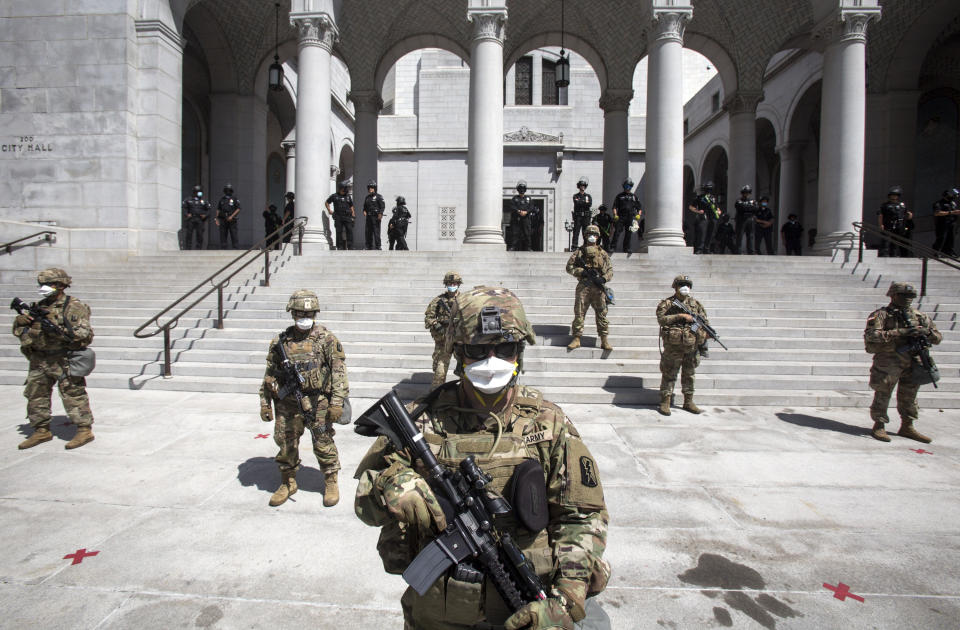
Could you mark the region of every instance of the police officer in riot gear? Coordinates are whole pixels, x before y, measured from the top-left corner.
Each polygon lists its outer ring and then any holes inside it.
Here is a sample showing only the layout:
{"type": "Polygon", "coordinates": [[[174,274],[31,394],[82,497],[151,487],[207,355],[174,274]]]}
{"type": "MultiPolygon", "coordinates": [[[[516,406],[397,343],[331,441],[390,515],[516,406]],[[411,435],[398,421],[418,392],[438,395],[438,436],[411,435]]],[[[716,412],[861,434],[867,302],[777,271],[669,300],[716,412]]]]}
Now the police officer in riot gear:
{"type": "Polygon", "coordinates": [[[283,243],[289,243],[291,239],[295,215],[295,193],[288,191],[285,195],[285,203],[281,220],[283,227],[283,243]]]}
{"type": "Polygon", "coordinates": [[[514,227],[514,251],[531,251],[534,222],[537,210],[532,201],[526,194],[527,186],[525,180],[519,180],[516,187],[518,194],[513,196],[511,200],[511,214],[514,227]]]}
{"type": "Polygon", "coordinates": [[[333,216],[336,230],[336,249],[341,250],[351,250],[353,237],[352,231],[355,220],[354,202],[350,194],[346,183],[340,181],[336,193],[329,196],[325,203],[328,213],[333,216]]]}
{"type": "MultiPolygon", "coordinates": [[[[877,213],[879,227],[885,232],[906,238],[907,233],[907,222],[913,219],[913,213],[907,209],[905,204],[901,201],[902,191],[900,186],[892,186],[888,192],[887,201],[881,206],[877,213]]],[[[884,240],[880,243],[878,256],[905,257],[910,255],[908,249],[893,242],[884,240]]]]}
{"type": "Polygon", "coordinates": [[[944,191],[940,200],[933,204],[934,225],[936,237],[933,248],[939,252],[951,256],[955,256],[954,243],[954,230],[960,210],[958,203],[959,191],[955,188],[944,191]]]}
{"type": "Polygon", "coordinates": [[[586,193],[588,182],[585,177],[581,177],[577,184],[578,192],[573,197],[573,211],[572,215],[574,227],[572,237],[572,251],[578,248],[579,237],[583,231],[591,224],[591,214],[592,198],[590,194],[586,193]]]}
{"type": "Polygon", "coordinates": [[[392,211],[392,216],[388,224],[388,232],[389,246],[390,250],[409,250],[405,237],[407,232],[408,224],[412,217],[406,206],[405,198],[399,195],[396,199],[396,205],[392,211]]]}
{"type": "Polygon", "coordinates": [[[615,222],[615,230],[612,238],[611,253],[615,250],[621,234],[623,234],[623,251],[628,254],[632,254],[631,243],[631,232],[629,228],[634,220],[641,221],[642,211],[640,201],[632,191],[634,184],[633,180],[628,177],[622,182],[623,191],[616,196],[613,205],[613,218],[615,222]]]}
{"type": "Polygon", "coordinates": [[[752,191],[751,185],[746,185],[741,188],[741,197],[735,202],[736,218],[735,216],[736,238],[736,244],[734,252],[738,254],[742,253],[742,240],[744,235],[746,235],[746,249],[748,254],[754,254],[754,236],[756,225],[756,215],[758,208],[756,201],[750,198],[752,191]]]}
{"type": "Polygon", "coordinates": [[[370,180],[367,185],[368,193],[364,201],[363,210],[365,218],[365,248],[368,250],[381,250],[381,222],[385,208],[385,203],[383,198],[378,192],[378,186],[376,180],[370,180]]]}
{"type": "Polygon", "coordinates": [[[600,229],[600,245],[607,253],[611,253],[611,233],[613,229],[613,217],[609,214],[606,205],[602,204],[598,208],[598,214],[593,219],[592,223],[600,229]]]}
{"type": "Polygon", "coordinates": [[[712,182],[708,182],[703,185],[700,195],[687,207],[694,215],[692,226],[694,249],[694,254],[702,254],[711,253],[712,241],[721,214],[716,198],[713,194],[714,186],[712,182]]]}
{"type": "Polygon", "coordinates": [[[234,191],[231,183],[226,183],[223,189],[224,196],[219,200],[215,223],[219,229],[219,245],[221,249],[226,249],[227,236],[229,235],[230,243],[232,248],[237,248],[237,230],[238,218],[241,208],[239,201],[234,196],[234,191]]]}
{"type": "Polygon", "coordinates": [[[192,192],[192,196],[185,199],[182,203],[182,208],[184,219],[184,225],[186,232],[184,238],[184,249],[203,249],[204,232],[211,208],[210,204],[204,199],[201,185],[195,185],[192,192]],[[195,241],[195,247],[191,246],[191,241],[195,241]]]}

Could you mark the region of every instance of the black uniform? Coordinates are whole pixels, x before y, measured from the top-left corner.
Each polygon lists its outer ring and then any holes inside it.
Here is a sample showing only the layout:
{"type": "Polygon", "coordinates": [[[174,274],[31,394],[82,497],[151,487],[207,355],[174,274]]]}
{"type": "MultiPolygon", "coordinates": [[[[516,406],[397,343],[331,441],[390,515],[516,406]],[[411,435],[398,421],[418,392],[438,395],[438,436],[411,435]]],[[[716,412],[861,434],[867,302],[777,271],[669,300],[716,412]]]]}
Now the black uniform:
{"type": "Polygon", "coordinates": [[[795,220],[791,220],[783,224],[781,231],[785,245],[786,255],[801,255],[803,228],[799,221],[795,220]]]}
{"type": "Polygon", "coordinates": [[[368,251],[374,249],[381,250],[381,222],[385,207],[385,203],[383,198],[379,193],[375,192],[367,195],[364,201],[363,210],[365,218],[365,247],[368,251]]]}
{"type": "Polygon", "coordinates": [[[532,239],[535,221],[534,221],[537,210],[530,197],[526,195],[517,194],[512,197],[511,202],[511,216],[515,231],[513,251],[531,251],[532,247],[532,239]]]}
{"type": "Polygon", "coordinates": [[[610,251],[611,236],[613,217],[607,213],[605,206],[593,219],[593,224],[598,226],[600,233],[600,246],[609,253],[610,251]]]}
{"type": "Polygon", "coordinates": [[[616,222],[612,239],[611,247],[614,251],[622,233],[623,235],[623,251],[626,253],[632,253],[631,246],[631,239],[632,233],[628,230],[637,214],[641,212],[641,206],[640,202],[634,193],[626,190],[617,195],[613,204],[613,210],[616,222]]]}
{"type": "Polygon", "coordinates": [[[755,250],[757,254],[761,253],[760,249],[761,241],[765,242],[766,248],[766,253],[770,255],[774,254],[773,239],[773,226],[774,214],[771,208],[765,202],[758,207],[756,214],[757,221],[769,222],[768,226],[764,227],[758,223],[755,232],[755,250]]]}
{"type": "Polygon", "coordinates": [[[294,223],[293,223],[295,215],[295,202],[288,199],[284,207],[282,221],[284,228],[283,233],[283,243],[290,243],[294,223]]]}
{"type": "MultiPolygon", "coordinates": [[[[881,205],[877,213],[881,219],[884,231],[906,238],[907,228],[906,224],[908,212],[905,203],[888,201],[881,205]]],[[[910,255],[908,249],[900,246],[890,241],[885,240],[880,243],[878,255],[894,257],[898,256],[905,257],[910,255]]]]}
{"type": "Polygon", "coordinates": [[[341,194],[338,192],[329,196],[325,203],[333,205],[333,215],[336,232],[336,246],[337,250],[346,250],[351,249],[353,237],[352,231],[355,220],[353,213],[353,200],[351,194],[341,194]]]}
{"type": "Polygon", "coordinates": [[[573,209],[572,216],[574,225],[572,247],[574,249],[578,248],[579,238],[582,233],[591,223],[591,214],[592,198],[589,193],[579,192],[573,196],[573,209]]]}
{"type": "MultiPolygon", "coordinates": [[[[271,208],[263,212],[265,236],[268,236],[280,228],[282,220],[275,206],[271,206],[271,208]]],[[[274,234],[266,244],[267,249],[275,249],[279,248],[279,237],[274,234]]]]}
{"type": "Polygon", "coordinates": [[[717,253],[722,254],[727,253],[727,249],[732,254],[736,254],[740,253],[738,248],[735,244],[735,231],[734,226],[730,224],[729,215],[723,214],[716,230],[715,241],[717,249],[717,253]]]}
{"type": "Polygon", "coordinates": [[[186,233],[184,240],[184,245],[185,249],[203,249],[203,242],[204,230],[211,208],[210,204],[201,197],[195,196],[185,198],[182,204],[182,209],[184,214],[186,233]],[[196,247],[191,247],[191,241],[195,241],[196,247]]]}
{"type": "Polygon", "coordinates": [[[405,206],[395,206],[392,211],[392,216],[388,224],[388,237],[390,250],[409,250],[405,238],[407,231],[408,223],[412,216],[405,206]]]}
{"type": "MultiPolygon", "coordinates": [[[[948,214],[941,216],[934,216],[934,222],[936,239],[933,245],[934,249],[941,253],[952,256],[957,255],[954,249],[954,233],[957,216],[956,214],[948,214]]],[[[956,201],[944,197],[934,203],[933,208],[934,213],[939,212],[953,212],[957,210],[958,206],[956,201]]]]}
{"type": "Polygon", "coordinates": [[[218,203],[218,208],[216,217],[219,229],[219,245],[221,249],[225,249],[228,234],[232,248],[237,248],[238,237],[237,236],[237,228],[240,208],[241,208],[239,201],[233,195],[224,195],[218,203]],[[232,220],[229,217],[233,216],[235,212],[237,213],[232,220]]]}
{"type": "Polygon", "coordinates": [[[703,213],[695,212],[692,221],[691,219],[695,254],[711,253],[713,238],[721,212],[717,204],[717,198],[707,192],[698,196],[692,205],[703,213]]]}
{"type": "Polygon", "coordinates": [[[741,199],[736,200],[735,206],[736,214],[735,220],[736,226],[736,244],[735,253],[742,253],[742,246],[743,236],[746,235],[746,249],[748,254],[754,254],[753,242],[756,225],[755,219],[758,208],[757,202],[752,199],[741,199]]]}

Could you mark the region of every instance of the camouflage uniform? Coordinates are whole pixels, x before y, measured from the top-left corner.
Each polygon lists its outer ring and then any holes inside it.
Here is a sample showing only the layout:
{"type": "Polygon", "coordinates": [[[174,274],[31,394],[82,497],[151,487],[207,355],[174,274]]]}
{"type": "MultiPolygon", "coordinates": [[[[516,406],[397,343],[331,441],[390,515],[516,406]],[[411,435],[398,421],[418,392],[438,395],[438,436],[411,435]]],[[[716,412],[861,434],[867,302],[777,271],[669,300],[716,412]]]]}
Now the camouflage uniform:
{"type": "MultiPolygon", "coordinates": [[[[427,412],[417,419],[419,429],[442,465],[454,469],[467,455],[474,455],[480,467],[494,479],[488,487],[501,493],[518,465],[529,458],[542,464],[549,507],[549,525],[540,532],[529,531],[511,515],[498,519],[497,528],[511,535],[551,593],[546,602],[535,602],[524,609],[534,608],[541,618],[557,619],[557,626],[583,618],[587,596],[601,592],[610,576],[610,565],[601,558],[606,546],[608,518],[596,463],[571,422],[559,407],[543,399],[539,391],[513,383],[507,387],[509,407],[497,415],[467,406],[462,381],[445,385],[431,401],[427,412]]],[[[383,528],[378,546],[386,571],[400,574],[432,537],[432,531],[396,520],[397,492],[416,491],[423,494],[431,513],[439,512],[435,498],[422,481],[426,474],[418,462],[413,469],[407,452],[395,450],[385,438],[379,438],[364,457],[355,475],[359,481],[354,508],[363,523],[383,528]]],[[[478,584],[459,581],[447,574],[437,580],[422,597],[409,587],[401,600],[406,628],[452,630],[478,627],[501,628],[511,613],[488,580],[478,584]]],[[[533,332],[515,295],[502,288],[478,287],[459,298],[449,337],[459,343],[490,343],[490,339],[475,335],[481,306],[504,304],[519,306],[519,318],[510,320],[510,310],[500,308],[505,334],[498,339],[534,341],[533,332]]]]}
{"type": "MultiPolygon", "coordinates": [[[[573,253],[566,266],[566,271],[579,279],[576,289],[572,334],[574,338],[569,347],[573,350],[580,345],[579,340],[584,330],[584,318],[589,307],[593,307],[595,313],[597,331],[604,349],[610,349],[607,339],[609,330],[609,323],[607,319],[607,305],[603,289],[587,279],[585,273],[586,269],[595,269],[606,282],[612,281],[613,271],[609,255],[597,244],[585,244],[573,253]]],[[[589,225],[585,231],[585,238],[591,235],[596,236],[599,243],[599,228],[589,225]]]]}
{"type": "MultiPolygon", "coordinates": [[[[452,349],[447,350],[445,340],[445,333],[449,323],[457,292],[451,292],[445,289],[443,293],[433,298],[426,309],[424,319],[425,328],[430,331],[435,343],[435,347],[432,356],[432,366],[433,376],[431,388],[435,388],[446,381],[452,349]]],[[[455,272],[448,272],[444,277],[444,285],[462,284],[462,277],[455,272]]]]}
{"type": "MultiPolygon", "coordinates": [[[[295,326],[286,328],[284,348],[291,362],[297,365],[306,381],[302,390],[309,402],[310,412],[304,412],[294,393],[282,399],[275,398],[281,386],[281,360],[276,347],[280,340],[278,335],[271,342],[267,354],[265,375],[260,390],[262,417],[267,420],[270,413],[270,403],[272,399],[275,410],[274,440],[280,449],[276,458],[285,485],[294,482],[288,494],[295,492],[295,476],[300,464],[299,441],[305,430],[313,425],[312,438],[313,450],[321,470],[327,478],[328,486],[332,477],[336,485],[336,474],[340,467],[334,436],[333,421],[337,419],[330,416],[330,410],[338,408],[340,413],[349,394],[346,363],[342,346],[333,333],[317,322],[310,331],[301,331],[295,326]]],[[[325,495],[325,504],[330,501],[325,495]]]]}
{"type": "MultiPolygon", "coordinates": [[[[882,441],[889,441],[884,425],[889,421],[887,411],[892,391],[897,387],[897,409],[901,418],[900,435],[925,442],[932,441],[914,430],[912,425],[918,418],[917,394],[920,386],[913,381],[912,370],[919,359],[906,353],[897,352],[897,348],[907,343],[911,328],[927,329],[926,339],[932,344],[940,344],[942,336],[929,316],[908,305],[902,308],[892,302],[888,305],[872,312],[868,318],[864,334],[865,350],[874,356],[871,368],[869,386],[876,392],[870,408],[870,415],[874,422],[873,436],[882,441]]],[[[894,281],[886,295],[896,299],[897,294],[915,297],[917,292],[912,285],[894,281]]]]}
{"type": "MultiPolygon", "coordinates": [[[[669,406],[673,393],[678,372],[682,370],[681,377],[681,390],[685,397],[684,408],[697,414],[700,410],[692,403],[695,385],[695,371],[700,362],[699,347],[708,340],[705,332],[702,328],[695,333],[691,331],[691,324],[685,320],[683,312],[671,302],[676,298],[684,303],[691,311],[702,317],[705,323],[709,324],[704,307],[693,297],[674,294],[662,300],[659,304],[656,311],[663,348],[660,364],[660,369],[662,376],[660,388],[661,413],[666,409],[665,415],[669,415],[669,406]]],[[[687,276],[678,276],[674,281],[674,288],[686,283],[692,287],[692,283],[687,276]]]]}
{"type": "MultiPolygon", "coordinates": [[[[93,417],[86,388],[86,378],[69,376],[67,365],[67,351],[87,348],[94,336],[90,321],[90,308],[82,302],[66,295],[62,291],[57,295],[40,301],[38,305],[48,311],[47,319],[73,336],[72,342],[43,329],[39,321],[27,322],[25,316],[17,316],[13,326],[13,335],[19,338],[21,351],[29,361],[29,368],[25,383],[24,395],[27,399],[27,416],[34,433],[48,435],[51,418],[51,398],[53,386],[57,384],[64,408],[71,422],[78,427],[78,434],[84,433],[93,439],[90,429],[93,422],[93,417]]],[[[70,278],[63,270],[49,269],[42,272],[38,278],[42,284],[57,282],[69,286],[70,278]]],[[[72,440],[67,446],[71,448],[82,445],[72,440]]]]}

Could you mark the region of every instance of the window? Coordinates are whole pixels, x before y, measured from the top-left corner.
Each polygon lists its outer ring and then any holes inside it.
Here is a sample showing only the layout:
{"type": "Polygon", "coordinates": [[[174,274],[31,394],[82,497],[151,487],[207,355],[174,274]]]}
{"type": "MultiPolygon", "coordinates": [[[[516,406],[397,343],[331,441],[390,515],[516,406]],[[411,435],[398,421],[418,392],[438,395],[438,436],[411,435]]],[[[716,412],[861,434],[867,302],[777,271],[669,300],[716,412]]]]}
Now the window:
{"type": "Polygon", "coordinates": [[[556,85],[556,64],[548,60],[544,59],[542,62],[542,105],[556,105],[560,104],[559,95],[559,89],[556,85]]]}
{"type": "Polygon", "coordinates": [[[720,95],[719,91],[712,94],[711,107],[711,112],[714,113],[718,112],[720,108],[720,95]]]}
{"type": "Polygon", "coordinates": [[[515,73],[515,105],[532,105],[532,57],[526,56],[521,58],[516,62],[515,73]]]}
{"type": "Polygon", "coordinates": [[[456,207],[440,206],[440,225],[439,240],[456,240],[456,207]]]}

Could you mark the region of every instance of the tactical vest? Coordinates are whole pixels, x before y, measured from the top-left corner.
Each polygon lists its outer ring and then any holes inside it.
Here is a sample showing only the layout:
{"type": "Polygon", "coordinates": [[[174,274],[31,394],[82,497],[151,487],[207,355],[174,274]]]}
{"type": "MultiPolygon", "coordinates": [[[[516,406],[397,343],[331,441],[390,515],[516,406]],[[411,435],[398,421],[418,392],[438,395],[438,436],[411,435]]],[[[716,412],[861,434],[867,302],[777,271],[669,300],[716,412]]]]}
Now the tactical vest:
{"type": "MultiPolygon", "coordinates": [[[[707,338],[706,332],[702,328],[695,333],[691,329],[691,323],[684,322],[681,324],[676,324],[660,327],[660,336],[665,345],[680,346],[688,350],[701,345],[706,342],[707,338]]],[[[664,315],[676,315],[684,312],[676,306],[671,304],[664,315]]],[[[685,304],[693,311],[696,312],[692,299],[685,304]]],[[[674,296],[672,296],[663,301],[672,302],[674,296]]]]}
{"type": "Polygon", "coordinates": [[[302,340],[287,339],[285,346],[288,357],[304,378],[303,392],[309,394],[320,393],[326,395],[332,394],[332,381],[330,367],[324,356],[323,341],[325,334],[325,330],[314,330],[302,340]]]}

